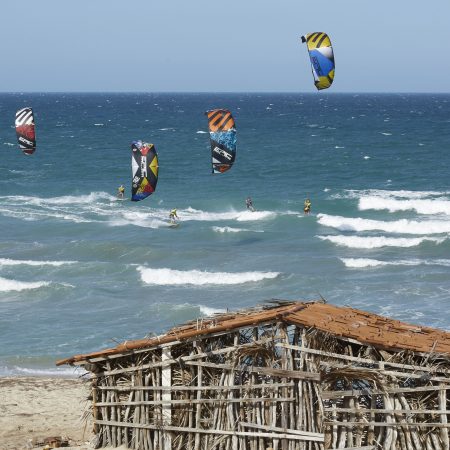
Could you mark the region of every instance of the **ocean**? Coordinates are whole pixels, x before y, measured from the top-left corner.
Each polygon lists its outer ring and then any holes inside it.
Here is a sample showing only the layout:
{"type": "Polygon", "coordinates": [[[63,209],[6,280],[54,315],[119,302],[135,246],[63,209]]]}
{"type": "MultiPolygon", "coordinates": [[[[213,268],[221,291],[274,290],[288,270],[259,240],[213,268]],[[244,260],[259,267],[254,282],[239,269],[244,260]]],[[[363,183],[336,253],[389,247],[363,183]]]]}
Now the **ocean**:
{"type": "Polygon", "coordinates": [[[273,299],[306,300],[324,299],[329,303],[354,307],[408,322],[450,330],[450,183],[450,95],[388,94],[320,94],[149,94],[0,94],[0,375],[44,375],[77,376],[80,372],[68,367],[56,368],[55,360],[114,346],[119,342],[163,333],[172,326],[216,312],[248,307],[273,299]],[[131,141],[139,139],[156,144],[161,172],[155,194],[140,202],[116,200],[116,188],[123,183],[129,200],[131,187],[131,141]],[[211,175],[211,156],[205,110],[224,107],[233,111],[237,129],[237,159],[231,170],[223,174],[211,175]],[[31,156],[23,155],[16,142],[14,123],[15,111],[26,106],[34,107],[38,150],[31,156]],[[176,206],[182,224],[176,229],[168,228],[168,213],[176,206]],[[303,215],[303,201],[309,196],[313,214],[303,215]],[[245,197],[252,196],[256,212],[246,211],[245,197]]]}

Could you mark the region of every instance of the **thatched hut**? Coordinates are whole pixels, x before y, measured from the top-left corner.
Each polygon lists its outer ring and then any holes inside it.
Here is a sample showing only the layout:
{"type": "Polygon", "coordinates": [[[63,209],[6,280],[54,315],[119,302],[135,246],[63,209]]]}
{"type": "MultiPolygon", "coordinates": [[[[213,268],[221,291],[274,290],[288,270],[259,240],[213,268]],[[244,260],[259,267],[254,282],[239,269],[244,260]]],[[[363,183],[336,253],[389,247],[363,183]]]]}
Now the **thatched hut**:
{"type": "Polygon", "coordinates": [[[450,333],[430,328],[408,324],[351,308],[334,306],[318,302],[273,302],[266,306],[200,319],[172,329],[164,335],[120,344],[115,348],[69,358],[56,363],[80,365],[91,373],[93,422],[98,447],[125,445],[132,449],[150,450],[165,449],[241,449],[320,450],[342,448],[401,450],[449,450],[450,378],[450,333]]]}

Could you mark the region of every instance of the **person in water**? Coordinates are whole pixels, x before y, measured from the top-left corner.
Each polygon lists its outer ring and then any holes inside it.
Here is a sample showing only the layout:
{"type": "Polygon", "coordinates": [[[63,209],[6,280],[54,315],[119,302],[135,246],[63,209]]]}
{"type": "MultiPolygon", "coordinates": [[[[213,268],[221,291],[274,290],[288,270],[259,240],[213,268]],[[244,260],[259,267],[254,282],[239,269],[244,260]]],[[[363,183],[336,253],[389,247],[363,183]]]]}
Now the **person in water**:
{"type": "Polygon", "coordinates": [[[247,197],[246,202],[246,206],[248,210],[254,211],[253,203],[251,197],[247,197]]]}
{"type": "Polygon", "coordinates": [[[172,223],[172,224],[176,223],[176,219],[179,219],[178,215],[177,217],[177,212],[176,208],[175,208],[171,210],[169,215],[170,223],[172,223]]]}
{"type": "Polygon", "coordinates": [[[305,214],[309,214],[311,211],[311,202],[309,198],[307,198],[304,202],[304,212],[305,214]]]}
{"type": "Polygon", "coordinates": [[[117,194],[118,198],[123,199],[124,197],[124,195],[125,189],[123,185],[120,185],[118,188],[118,192],[117,194]]]}

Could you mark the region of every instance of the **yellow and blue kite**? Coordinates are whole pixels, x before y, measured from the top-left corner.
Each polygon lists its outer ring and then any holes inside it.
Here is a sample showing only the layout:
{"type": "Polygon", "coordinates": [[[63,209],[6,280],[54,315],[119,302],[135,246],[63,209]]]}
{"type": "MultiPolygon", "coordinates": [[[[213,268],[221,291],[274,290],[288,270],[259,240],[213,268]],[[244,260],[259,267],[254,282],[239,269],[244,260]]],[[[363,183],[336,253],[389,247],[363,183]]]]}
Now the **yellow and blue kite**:
{"type": "Polygon", "coordinates": [[[333,50],[329,36],[325,33],[321,32],[313,32],[301,37],[302,42],[307,44],[315,85],[318,90],[326,89],[330,87],[334,80],[335,68],[335,63],[333,50]]]}

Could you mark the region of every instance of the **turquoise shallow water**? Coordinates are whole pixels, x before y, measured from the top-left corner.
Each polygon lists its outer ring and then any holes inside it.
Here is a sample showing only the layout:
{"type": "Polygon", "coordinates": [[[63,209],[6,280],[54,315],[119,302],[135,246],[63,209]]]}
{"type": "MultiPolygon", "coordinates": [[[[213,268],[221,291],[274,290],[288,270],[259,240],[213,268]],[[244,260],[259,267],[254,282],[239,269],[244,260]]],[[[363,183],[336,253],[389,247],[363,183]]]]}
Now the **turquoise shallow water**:
{"type": "Polygon", "coordinates": [[[0,94],[0,332],[0,374],[71,374],[73,369],[55,369],[54,360],[115,345],[119,341],[163,332],[172,326],[212,312],[249,306],[274,298],[311,300],[322,296],[333,304],[348,305],[411,322],[450,330],[450,244],[450,190],[448,180],[450,137],[450,95],[264,94],[0,94]],[[129,198],[131,181],[131,140],[142,139],[156,144],[161,171],[156,193],[140,203],[115,200],[116,186],[124,182],[129,198]],[[205,110],[218,107],[229,108],[235,115],[238,133],[236,163],[230,172],[212,176],[205,110]],[[38,149],[28,158],[18,150],[12,125],[16,109],[32,105],[36,118],[38,149]],[[167,228],[168,211],[176,206],[182,223],[178,229],[167,228]],[[303,200],[311,196],[313,215],[305,217],[302,212],[303,200]],[[245,211],[245,197],[252,196],[257,212],[245,211]]]}

